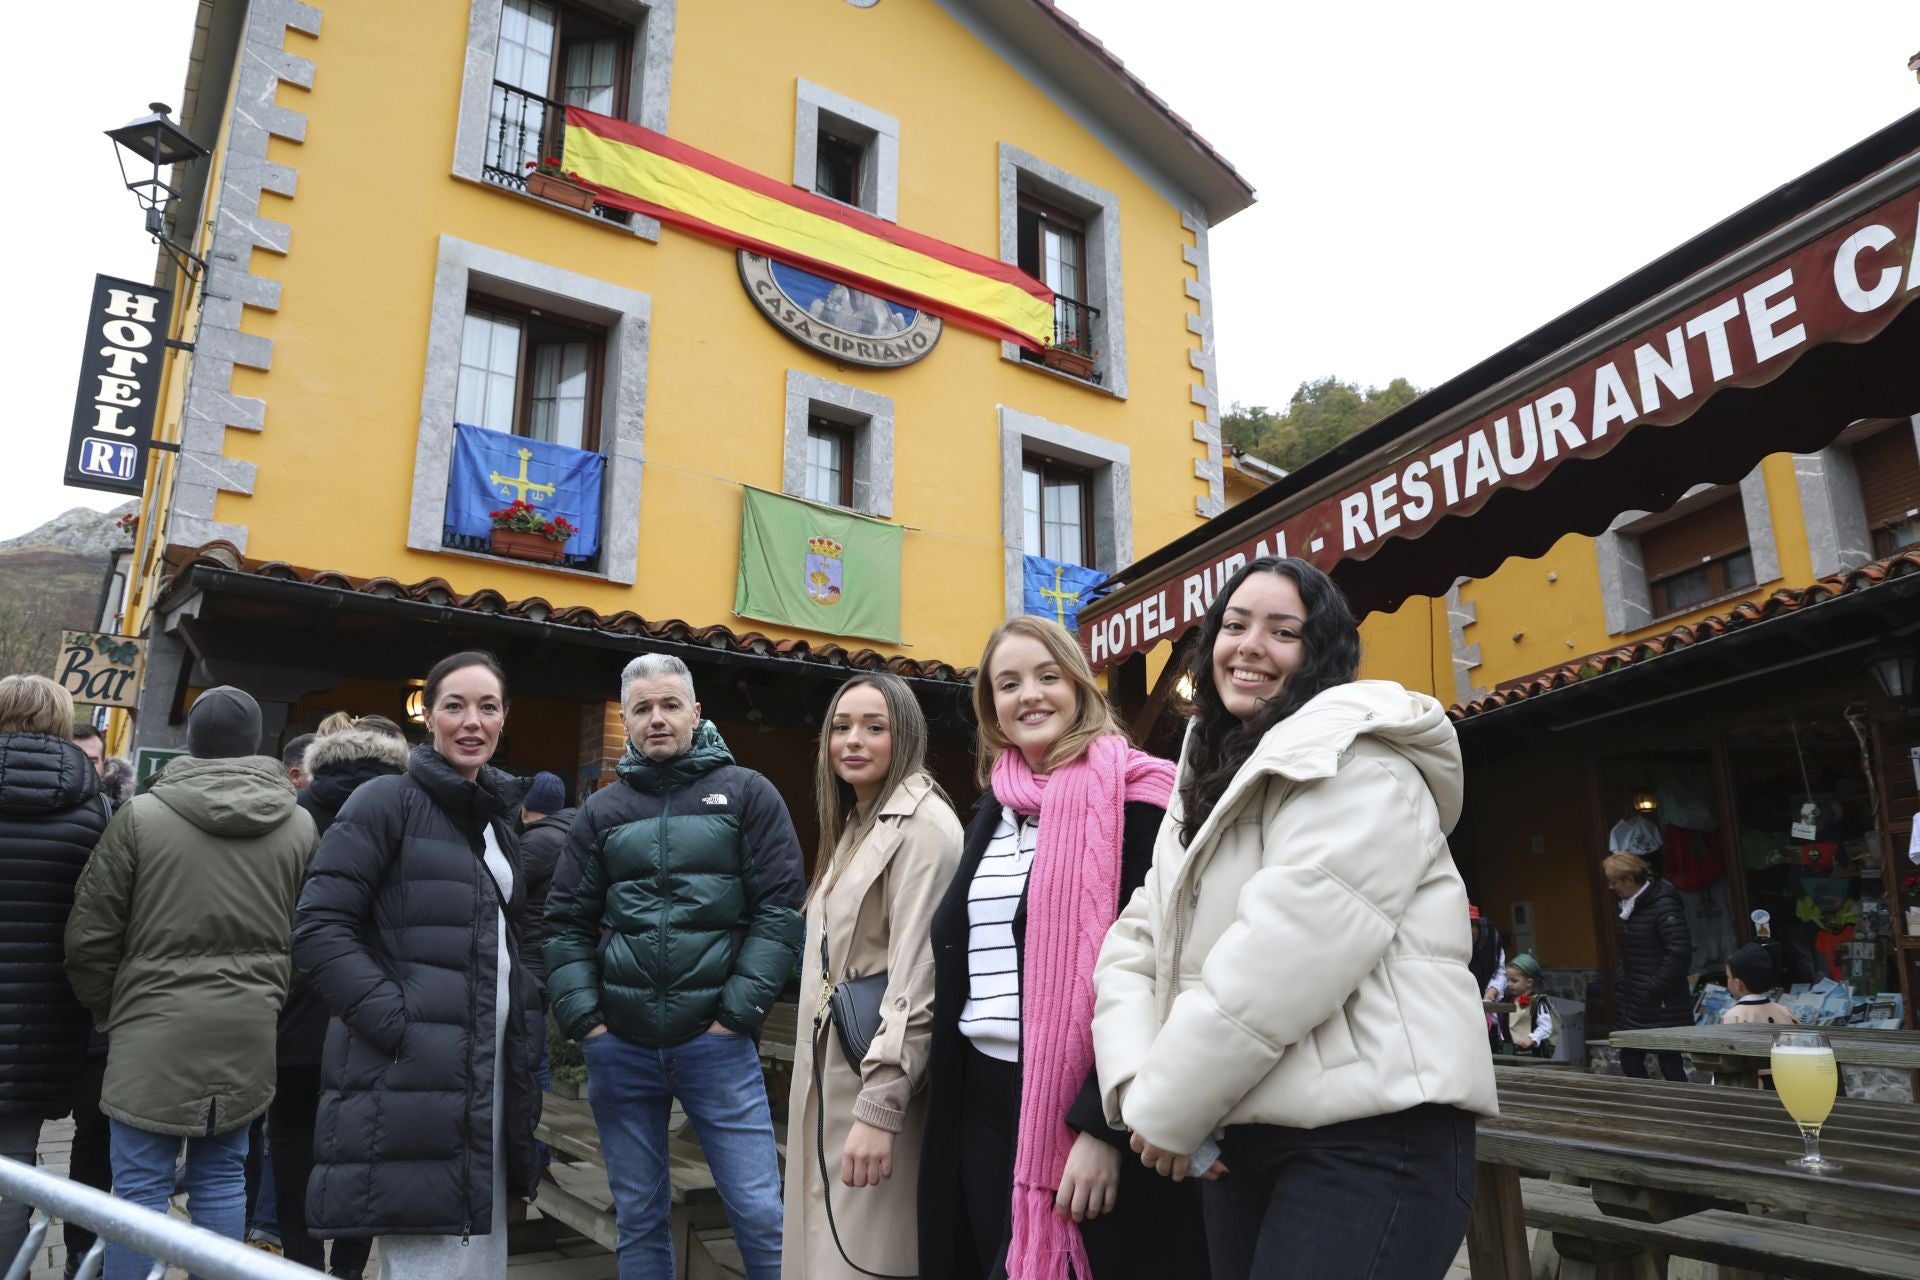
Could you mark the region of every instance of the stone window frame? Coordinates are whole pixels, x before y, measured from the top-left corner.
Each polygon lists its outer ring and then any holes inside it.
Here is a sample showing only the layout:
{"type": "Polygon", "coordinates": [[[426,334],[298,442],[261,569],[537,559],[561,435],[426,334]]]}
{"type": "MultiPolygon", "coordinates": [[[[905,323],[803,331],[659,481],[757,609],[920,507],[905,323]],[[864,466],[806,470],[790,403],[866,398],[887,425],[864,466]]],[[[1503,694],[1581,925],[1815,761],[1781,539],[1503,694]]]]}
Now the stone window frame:
{"type": "Polygon", "coordinates": [[[600,450],[607,458],[602,487],[600,570],[542,567],[548,572],[569,573],[631,586],[636,579],[651,311],[649,295],[504,251],[443,235],[439,239],[406,542],[410,549],[526,566],[530,563],[442,545],[463,327],[470,295],[476,290],[605,327],[605,374],[602,388],[600,450]]]}
{"type": "Polygon", "coordinates": [[[1885,431],[1910,430],[1920,453],[1920,415],[1914,415],[1904,427],[1898,421],[1877,430],[1855,432],[1850,428],[1826,448],[1814,453],[1793,455],[1796,485],[1800,498],[1813,575],[1817,579],[1856,568],[1876,558],[1871,531],[1868,526],[1859,474],[1853,456],[1853,445],[1885,431]]]}
{"type": "Polygon", "coordinates": [[[849,428],[853,436],[853,512],[881,519],[892,518],[895,411],[893,398],[790,368],[786,375],[782,478],[782,493],[804,499],[807,492],[807,447],[810,418],[816,415],[849,428]]]}
{"type": "MultiPolygon", "coordinates": [[[[586,6],[632,25],[636,33],[630,64],[626,119],[661,134],[667,131],[678,0],[595,0],[586,6]]],[[[453,177],[505,191],[483,177],[485,144],[504,0],[471,0],[452,167],[453,177]]],[[[625,228],[644,240],[657,242],[660,232],[658,220],[635,212],[625,228]]],[[[621,224],[581,212],[601,225],[620,229],[621,224]]]]}
{"type": "Polygon", "coordinates": [[[831,133],[866,148],[861,171],[859,198],[854,206],[887,222],[898,222],[900,124],[895,117],[802,78],[797,80],[793,167],[793,185],[812,194],[817,178],[818,138],[822,116],[833,117],[831,133]]]}
{"type": "Polygon", "coordinates": [[[1666,512],[1625,511],[1616,517],[1607,530],[1595,539],[1605,624],[1610,635],[1621,635],[1700,610],[1706,602],[1663,614],[1654,614],[1640,546],[1641,534],[1736,492],[1741,502],[1748,535],[1748,549],[1754,564],[1755,584],[1719,598],[1744,595],[1781,578],[1780,559],[1762,462],[1735,486],[1704,484],[1694,485],[1666,512]]]}
{"type": "Polygon", "coordinates": [[[1024,614],[1024,514],[1023,483],[1024,459],[1030,452],[1087,469],[1091,476],[1091,500],[1095,565],[1089,566],[1110,574],[1133,561],[1130,447],[1126,445],[1002,405],[998,407],[1000,434],[1006,617],[1024,614]]]}
{"type": "Polygon", "coordinates": [[[1013,342],[1002,342],[1002,358],[1125,399],[1129,396],[1119,200],[1113,194],[1004,140],[998,144],[1000,259],[1007,264],[1018,264],[1018,205],[1023,184],[1032,194],[1086,220],[1086,275],[1090,286],[1085,301],[1101,312],[1092,325],[1094,348],[1101,353],[1095,365],[1104,380],[1096,385],[1021,359],[1021,348],[1013,342]]]}

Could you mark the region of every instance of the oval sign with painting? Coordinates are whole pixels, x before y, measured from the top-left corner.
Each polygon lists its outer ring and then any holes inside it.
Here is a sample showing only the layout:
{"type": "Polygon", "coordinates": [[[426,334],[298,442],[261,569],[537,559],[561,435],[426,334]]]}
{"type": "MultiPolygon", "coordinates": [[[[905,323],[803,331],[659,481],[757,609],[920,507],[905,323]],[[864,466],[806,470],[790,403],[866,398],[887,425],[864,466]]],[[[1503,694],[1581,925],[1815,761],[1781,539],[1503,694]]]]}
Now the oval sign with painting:
{"type": "Polygon", "coordinates": [[[878,368],[900,367],[916,362],[931,351],[941,335],[943,322],[932,314],[743,249],[738,254],[739,273],[749,296],[767,319],[794,340],[840,362],[878,368]]]}

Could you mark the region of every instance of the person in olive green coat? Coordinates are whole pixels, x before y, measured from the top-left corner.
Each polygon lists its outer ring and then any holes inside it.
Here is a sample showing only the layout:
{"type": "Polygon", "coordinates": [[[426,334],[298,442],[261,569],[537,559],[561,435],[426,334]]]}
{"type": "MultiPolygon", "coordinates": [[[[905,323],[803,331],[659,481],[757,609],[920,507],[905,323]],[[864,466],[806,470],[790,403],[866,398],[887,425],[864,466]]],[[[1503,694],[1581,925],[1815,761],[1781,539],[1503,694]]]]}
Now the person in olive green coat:
{"type": "MultiPolygon", "coordinates": [[[[164,1214],[182,1141],[186,1140],[188,1205],[195,1223],[237,1240],[244,1232],[247,1125],[267,1109],[274,1092],[276,1021],[290,982],[289,934],[300,885],[318,839],[278,759],[257,754],[262,723],[257,703],[241,690],[223,686],[203,692],[187,716],[189,756],[171,761],[149,792],[117,811],[79,880],[65,936],[67,973],[76,995],[111,1038],[100,1108],[110,1119],[114,1194],[164,1214]]],[[[152,1263],[121,1244],[108,1245],[107,1280],[144,1276],[152,1263]]]]}

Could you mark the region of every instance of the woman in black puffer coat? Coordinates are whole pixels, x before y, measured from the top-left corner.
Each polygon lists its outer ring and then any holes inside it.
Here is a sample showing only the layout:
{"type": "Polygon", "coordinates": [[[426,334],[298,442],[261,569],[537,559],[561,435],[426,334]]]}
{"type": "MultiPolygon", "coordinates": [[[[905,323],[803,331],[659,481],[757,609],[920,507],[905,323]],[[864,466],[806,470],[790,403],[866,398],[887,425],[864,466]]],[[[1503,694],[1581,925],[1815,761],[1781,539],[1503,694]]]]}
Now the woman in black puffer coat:
{"type": "MultiPolygon", "coordinates": [[[[32,1164],[42,1122],[67,1114],[84,1064],[91,1019],[74,995],[64,972],[64,930],[73,906],[76,880],[109,821],[95,769],[85,753],[70,740],[74,709],[68,693],[46,677],[12,675],[0,680],[0,1155],[32,1164]]],[[[25,1237],[29,1206],[22,1202],[0,1201],[0,1260],[12,1260],[25,1237]]]]}
{"type": "MultiPolygon", "coordinates": [[[[370,1252],[368,1238],[335,1241],[329,1265],[321,1240],[308,1232],[305,1215],[306,1192],[313,1165],[313,1138],[318,1105],[323,1044],[331,1014],[319,992],[297,972],[278,1023],[276,1089],[268,1120],[280,1235],[287,1259],[337,1277],[360,1277],[370,1252]]],[[[401,729],[385,717],[373,716],[357,719],[342,713],[323,722],[303,758],[307,783],[297,801],[309,814],[323,837],[348,799],[364,782],[405,773],[410,748],[401,729]]]]}
{"type": "Polygon", "coordinates": [[[425,695],[431,744],[414,748],[404,776],[376,778],[355,791],[321,841],[294,922],[294,960],[335,1014],[326,1038],[307,1212],[308,1232],[326,1238],[382,1237],[383,1272],[414,1277],[505,1277],[507,1199],[532,1197],[538,1178],[533,1132],[538,1115],[539,1000],[531,973],[517,957],[526,895],[512,828],[526,784],[488,766],[507,713],[503,674],[491,656],[467,652],[442,661],[427,678],[425,695]]]}
{"type": "MultiPolygon", "coordinates": [[[[1617,851],[1602,861],[1607,883],[1621,903],[1613,1007],[1613,1028],[1621,1030],[1690,1025],[1694,1019],[1687,972],[1692,946],[1684,905],[1677,890],[1663,880],[1653,880],[1649,864],[1637,855],[1617,851]]],[[[1623,1049],[1620,1055],[1623,1074],[1636,1078],[1648,1077],[1645,1052],[1623,1049]]],[[[1687,1080],[1680,1052],[1659,1053],[1662,1075],[1673,1082],[1687,1080]]]]}

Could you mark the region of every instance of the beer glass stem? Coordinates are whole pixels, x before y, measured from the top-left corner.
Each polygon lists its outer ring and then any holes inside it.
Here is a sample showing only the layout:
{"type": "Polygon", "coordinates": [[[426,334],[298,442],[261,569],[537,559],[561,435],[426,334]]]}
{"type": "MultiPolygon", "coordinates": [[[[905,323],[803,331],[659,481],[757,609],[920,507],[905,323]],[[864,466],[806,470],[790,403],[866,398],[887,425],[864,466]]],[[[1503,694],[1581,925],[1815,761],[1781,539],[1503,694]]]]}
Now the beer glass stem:
{"type": "Polygon", "coordinates": [[[1805,1146],[1805,1160],[1810,1165],[1817,1165],[1823,1162],[1819,1150],[1819,1127],[1807,1126],[1802,1126],[1802,1134],[1805,1146]]]}

